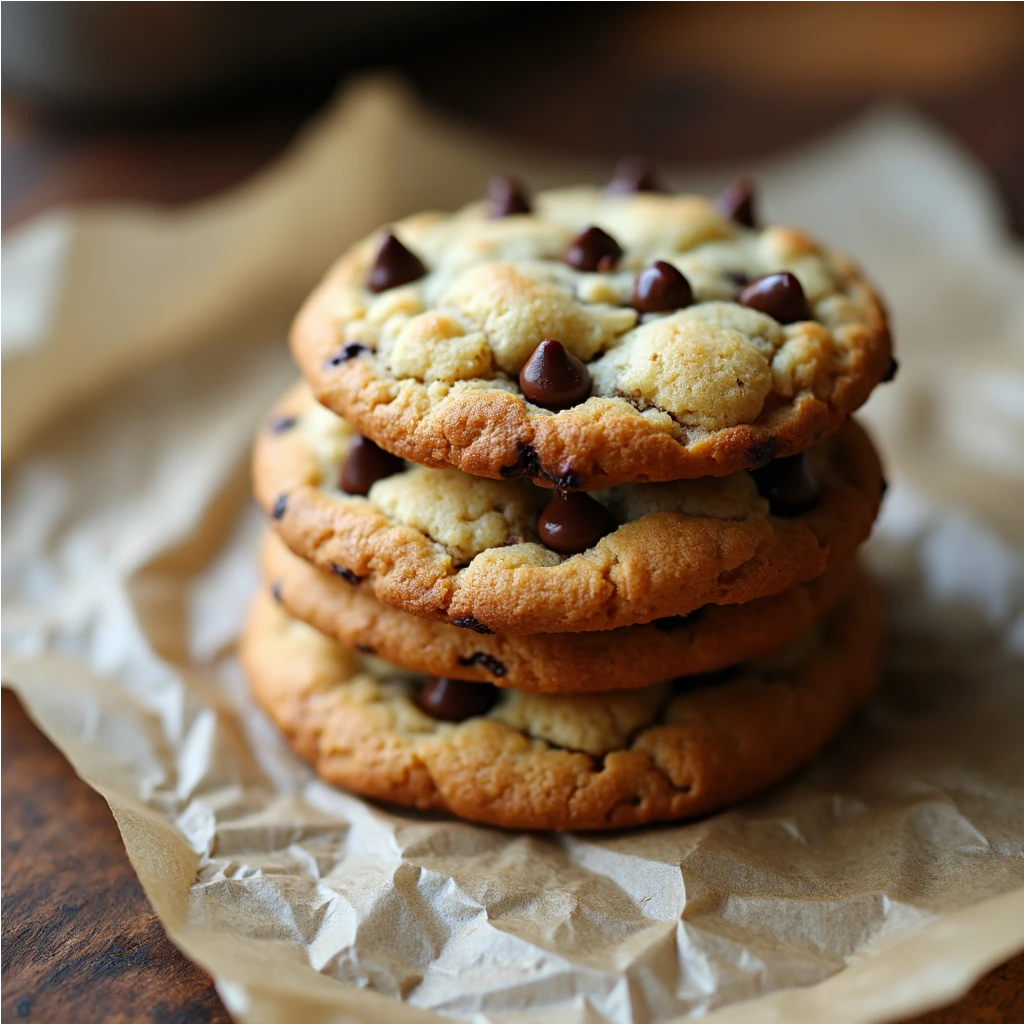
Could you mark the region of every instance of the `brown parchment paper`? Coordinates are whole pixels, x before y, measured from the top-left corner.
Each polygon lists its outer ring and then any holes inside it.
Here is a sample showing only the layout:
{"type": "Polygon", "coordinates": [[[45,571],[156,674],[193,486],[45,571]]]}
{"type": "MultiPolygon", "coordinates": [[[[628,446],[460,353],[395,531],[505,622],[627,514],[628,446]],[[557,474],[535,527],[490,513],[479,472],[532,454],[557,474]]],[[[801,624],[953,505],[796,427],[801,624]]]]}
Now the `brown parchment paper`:
{"type": "MultiPolygon", "coordinates": [[[[246,456],[257,417],[292,376],[282,338],[296,305],[341,246],[376,224],[423,206],[454,206],[480,191],[489,172],[513,168],[538,185],[603,176],[607,169],[544,161],[439,120],[388,80],[359,83],[273,169],[238,191],[181,212],[116,206],[55,213],[8,237],[3,254],[3,677],[83,778],[108,799],[145,889],[173,941],[212,974],[230,1011],[243,1022],[434,1022],[442,1014],[478,1024],[639,1024],[707,1013],[715,1021],[867,1022],[895,1019],[954,998],[984,971],[1024,946],[1024,730],[1024,273],[987,182],[949,142],[905,110],[878,110],[829,140],[755,170],[770,218],[804,224],[857,255],[884,285],[895,316],[901,363],[898,384],[880,391],[865,413],[888,456],[893,487],[868,554],[886,589],[891,624],[882,693],[815,766],[757,800],[693,823],[611,835],[522,835],[382,808],[324,786],[297,762],[249,699],[232,651],[244,604],[254,586],[259,518],[248,498],[246,456]]],[[[713,191],[734,169],[672,177],[676,186],[713,191]]]]}

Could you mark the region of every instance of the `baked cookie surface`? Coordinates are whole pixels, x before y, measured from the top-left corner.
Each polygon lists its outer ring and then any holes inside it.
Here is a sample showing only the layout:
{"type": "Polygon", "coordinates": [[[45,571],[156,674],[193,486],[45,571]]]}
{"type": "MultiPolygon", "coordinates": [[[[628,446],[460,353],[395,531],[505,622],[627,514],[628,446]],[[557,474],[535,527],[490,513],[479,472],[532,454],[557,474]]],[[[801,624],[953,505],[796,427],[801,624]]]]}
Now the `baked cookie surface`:
{"type": "Polygon", "coordinates": [[[397,223],[390,233],[364,239],[339,260],[299,313],[292,332],[292,351],[319,399],[389,451],[419,463],[497,479],[523,476],[569,488],[595,489],[629,481],[655,481],[725,475],[805,450],[838,428],[890,371],[891,349],[885,314],[875,294],[850,262],[792,227],[752,228],[723,216],[705,198],[649,192],[622,195],[590,187],[541,193],[531,201],[532,211],[494,218],[480,202],[452,215],[422,214],[397,223]],[[559,342],[545,366],[527,367],[543,341],[559,342]]]}
{"type": "Polygon", "coordinates": [[[462,683],[465,693],[438,694],[438,684],[352,652],[286,614],[266,591],[257,595],[241,643],[241,655],[255,695],[297,751],[324,779],[369,797],[427,810],[448,811],[466,819],[511,828],[568,829],[618,828],[702,814],[756,793],[789,774],[818,753],[876,684],[881,633],[881,608],[873,588],[865,578],[842,606],[808,635],[771,657],[742,665],[720,679],[698,677],[631,691],[584,695],[535,694],[462,683]]]}
{"type": "Polygon", "coordinates": [[[278,535],[301,557],[355,584],[365,584],[379,600],[408,612],[482,632],[521,634],[606,630],[688,613],[706,604],[736,604],[777,593],[847,559],[869,533],[881,500],[883,481],[877,456],[865,433],[853,422],[794,462],[779,460],[755,474],[656,484],[628,484],[589,495],[540,489],[527,480],[496,481],[403,463],[362,440],[345,421],[321,406],[301,384],[279,401],[259,432],[254,455],[254,488],[278,535]]]}
{"type": "Polygon", "coordinates": [[[774,651],[804,634],[852,589],[860,572],[854,560],[835,566],[816,579],[742,605],[709,605],[692,613],[610,631],[507,636],[481,633],[414,616],[378,602],[364,587],[353,586],[335,573],[326,572],[295,556],[272,531],[266,531],[260,552],[263,578],[287,613],[345,645],[413,671],[538,692],[592,692],[649,686],[679,676],[711,672],[774,651]]]}

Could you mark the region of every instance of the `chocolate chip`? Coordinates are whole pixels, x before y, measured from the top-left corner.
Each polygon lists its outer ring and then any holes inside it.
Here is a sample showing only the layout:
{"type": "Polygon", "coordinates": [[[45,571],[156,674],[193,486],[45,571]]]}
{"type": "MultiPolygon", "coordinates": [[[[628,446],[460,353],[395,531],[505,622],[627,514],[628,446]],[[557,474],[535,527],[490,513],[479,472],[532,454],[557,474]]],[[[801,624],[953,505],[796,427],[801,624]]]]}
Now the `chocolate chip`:
{"type": "Polygon", "coordinates": [[[503,479],[510,479],[539,476],[541,470],[537,451],[529,444],[521,442],[518,446],[518,455],[516,461],[510,465],[501,467],[500,472],[503,479]]]}
{"type": "Polygon", "coordinates": [[[366,495],[374,483],[404,470],[404,463],[402,459],[382,449],[369,439],[360,435],[353,440],[340,473],[340,488],[347,493],[354,495],[366,495]]]}
{"type": "Polygon", "coordinates": [[[652,625],[661,632],[670,634],[687,625],[691,625],[699,619],[704,611],[703,606],[685,615],[678,615],[663,617],[652,621],[652,625]]]}
{"type": "Polygon", "coordinates": [[[883,383],[893,381],[897,374],[899,366],[898,361],[893,357],[891,357],[889,366],[885,375],[882,379],[883,383]]]}
{"type": "Polygon", "coordinates": [[[754,190],[752,182],[745,178],[737,178],[714,199],[714,206],[721,215],[730,219],[739,224],[749,227],[755,227],[754,205],[754,190]]]}
{"type": "Polygon", "coordinates": [[[279,580],[273,583],[271,589],[271,593],[274,600],[279,603],[281,602],[282,594],[282,584],[279,580]]]}
{"type": "Polygon", "coordinates": [[[479,634],[492,634],[493,630],[472,616],[466,616],[451,620],[452,624],[457,627],[471,630],[479,634]]]}
{"type": "Polygon", "coordinates": [[[361,653],[369,655],[376,655],[376,649],[371,645],[363,643],[356,643],[355,648],[361,653]]]}
{"type": "Polygon", "coordinates": [[[489,184],[489,194],[488,215],[489,219],[499,219],[509,216],[527,214],[531,213],[531,207],[525,191],[520,182],[509,176],[497,176],[492,178],[489,184]]]}
{"type": "Polygon", "coordinates": [[[800,282],[791,272],[781,272],[766,275],[755,279],[741,290],[738,301],[743,305],[767,314],[783,324],[812,319],[811,311],[800,282]]]}
{"type": "Polygon", "coordinates": [[[747,465],[752,469],[760,468],[771,462],[776,456],[778,445],[774,438],[770,437],[763,441],[756,442],[747,451],[747,465]]]}
{"type": "Polygon", "coordinates": [[[630,156],[622,159],[617,163],[612,178],[607,187],[607,191],[612,194],[629,194],[648,191],[660,191],[649,165],[643,157],[637,156],[630,156]]]}
{"type": "Polygon", "coordinates": [[[444,677],[440,677],[424,683],[416,698],[417,705],[426,713],[437,719],[456,722],[486,713],[496,703],[501,692],[491,684],[461,681],[444,677]]]}
{"type": "Polygon", "coordinates": [[[614,269],[623,255],[623,251],[616,241],[600,228],[592,226],[579,233],[570,243],[562,257],[563,261],[578,270],[592,272],[596,271],[608,272],[614,269]]]}
{"type": "Polygon", "coordinates": [[[356,586],[365,578],[358,575],[353,571],[334,562],[329,562],[329,567],[330,571],[339,576],[351,585],[356,586]]]}
{"type": "Polygon", "coordinates": [[[282,493],[277,498],[272,508],[271,513],[272,518],[276,520],[281,520],[285,514],[287,508],[288,498],[287,494],[282,493]]]}
{"type": "Polygon", "coordinates": [[[687,307],[694,301],[691,287],[684,275],[673,266],[665,261],[656,261],[652,266],[647,268],[637,277],[634,288],[632,302],[633,307],[642,313],[662,312],[687,307]]]}
{"type": "Polygon", "coordinates": [[[810,466],[806,453],[777,459],[752,473],[759,493],[768,500],[771,513],[777,516],[789,518],[802,514],[816,505],[821,495],[821,488],[810,466]]]}
{"type": "Polygon", "coordinates": [[[555,493],[541,515],[538,524],[538,531],[541,541],[549,548],[563,554],[574,554],[590,548],[603,537],[617,528],[617,523],[607,508],[584,492],[571,492],[559,489],[555,493]]]}
{"type": "Polygon", "coordinates": [[[421,260],[400,242],[392,232],[388,231],[384,234],[368,279],[367,285],[370,290],[377,293],[411,282],[425,275],[427,270],[421,260]]]}
{"type": "Polygon", "coordinates": [[[356,357],[365,351],[368,351],[367,346],[357,342],[353,342],[347,344],[337,353],[325,360],[324,367],[329,368],[336,367],[356,357]]]}
{"type": "Polygon", "coordinates": [[[519,375],[520,388],[524,396],[533,403],[552,410],[566,409],[587,399],[591,386],[591,378],[586,366],[557,340],[547,339],[539,344],[522,368],[519,375]]]}
{"type": "Polygon", "coordinates": [[[557,487],[564,490],[576,490],[580,488],[582,484],[581,478],[576,474],[572,472],[566,472],[553,479],[557,487]]]}
{"type": "Polygon", "coordinates": [[[497,677],[504,677],[507,673],[507,667],[497,658],[485,652],[477,652],[467,657],[460,656],[458,660],[460,665],[467,666],[480,665],[497,677]]]}
{"type": "Polygon", "coordinates": [[[274,434],[280,434],[291,430],[297,424],[297,417],[293,416],[279,416],[271,419],[268,425],[269,431],[274,434]]]}

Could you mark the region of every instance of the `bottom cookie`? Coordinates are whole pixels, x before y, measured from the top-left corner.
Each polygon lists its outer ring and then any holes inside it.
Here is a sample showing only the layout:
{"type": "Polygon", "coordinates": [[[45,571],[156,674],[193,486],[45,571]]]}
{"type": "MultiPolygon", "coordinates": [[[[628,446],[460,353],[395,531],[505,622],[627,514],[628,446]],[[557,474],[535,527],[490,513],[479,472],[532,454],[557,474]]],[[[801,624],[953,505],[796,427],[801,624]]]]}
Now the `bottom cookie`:
{"type": "Polygon", "coordinates": [[[695,676],[640,689],[594,694],[542,694],[499,689],[483,683],[447,683],[418,676],[349,650],[288,615],[265,591],[255,598],[239,651],[255,694],[296,750],[323,778],[362,795],[426,810],[448,811],[466,819],[509,828],[564,829],[610,829],[699,815],[752,795],[788,775],[819,752],[876,684],[882,629],[881,605],[870,581],[863,577],[839,608],[804,637],[774,654],[710,676],[695,676]]]}

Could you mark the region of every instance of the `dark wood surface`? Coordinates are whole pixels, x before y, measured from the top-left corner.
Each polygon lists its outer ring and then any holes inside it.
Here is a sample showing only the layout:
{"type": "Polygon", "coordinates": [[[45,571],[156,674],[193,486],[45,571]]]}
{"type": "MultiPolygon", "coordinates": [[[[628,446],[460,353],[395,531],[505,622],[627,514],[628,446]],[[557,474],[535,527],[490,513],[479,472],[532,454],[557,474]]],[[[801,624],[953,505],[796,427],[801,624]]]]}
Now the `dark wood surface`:
{"type": "MultiPolygon", "coordinates": [[[[6,228],[63,201],[136,199],[172,205],[204,197],[240,181],[280,152],[308,116],[328,97],[337,78],[377,64],[399,67],[433,103],[469,121],[528,142],[611,158],[626,150],[674,161],[704,162],[762,156],[814,137],[876,101],[909,102],[958,138],[998,183],[1016,232],[1024,233],[1024,5],[1009,3],[734,4],[508,5],[483,26],[405,45],[401,52],[371,51],[356,65],[328,68],[254,101],[213,100],[202,108],[134,122],[46,116],[5,94],[3,110],[3,221],[6,228]]],[[[178,953],[164,935],[134,875],[105,802],[81,782],[6,690],[3,695],[2,1008],[4,1019],[46,1021],[152,1021],[156,1024],[216,1023],[229,1020],[207,976],[178,953]]],[[[918,1018],[915,1024],[996,1024],[1024,1020],[1024,955],[992,971],[959,1003],[918,1018]]]]}

